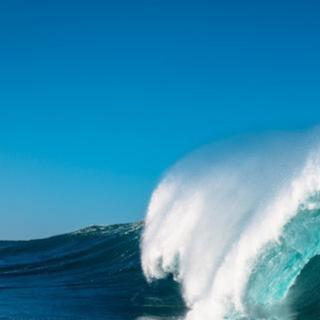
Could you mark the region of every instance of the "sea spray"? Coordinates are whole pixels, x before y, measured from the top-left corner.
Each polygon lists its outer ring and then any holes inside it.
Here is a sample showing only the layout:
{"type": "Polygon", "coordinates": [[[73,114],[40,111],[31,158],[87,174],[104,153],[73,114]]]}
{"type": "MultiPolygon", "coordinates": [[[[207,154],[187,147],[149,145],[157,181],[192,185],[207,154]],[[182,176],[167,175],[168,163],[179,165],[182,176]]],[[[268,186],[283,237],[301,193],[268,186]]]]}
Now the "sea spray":
{"type": "MultiPolygon", "coordinates": [[[[296,251],[282,251],[291,240],[285,236],[290,228],[290,222],[303,213],[305,224],[317,214],[311,206],[318,207],[318,201],[309,201],[320,191],[320,156],[319,129],[314,129],[307,132],[293,133],[274,133],[269,135],[250,137],[242,137],[205,147],[182,160],[168,172],[153,194],[149,205],[142,242],[142,265],[144,273],[149,281],[166,277],[170,272],[181,283],[183,297],[190,310],[186,317],[191,320],[214,320],[231,318],[266,319],[287,317],[282,311],[289,308],[278,308],[283,305],[289,290],[304,266],[317,253],[320,234],[312,231],[313,239],[299,259],[293,259],[291,255],[296,255],[296,251]],[[254,290],[263,286],[264,275],[272,269],[278,281],[273,284],[273,288],[262,293],[254,290]],[[272,259],[272,249],[280,257],[288,256],[283,259],[272,259]],[[275,263],[274,268],[261,270],[261,266],[275,263]],[[279,275],[275,271],[281,272],[283,268],[292,270],[285,275],[279,275]],[[288,263],[281,268],[281,263],[288,263]]],[[[296,237],[296,243],[303,239],[308,231],[304,229],[296,237]]]]}

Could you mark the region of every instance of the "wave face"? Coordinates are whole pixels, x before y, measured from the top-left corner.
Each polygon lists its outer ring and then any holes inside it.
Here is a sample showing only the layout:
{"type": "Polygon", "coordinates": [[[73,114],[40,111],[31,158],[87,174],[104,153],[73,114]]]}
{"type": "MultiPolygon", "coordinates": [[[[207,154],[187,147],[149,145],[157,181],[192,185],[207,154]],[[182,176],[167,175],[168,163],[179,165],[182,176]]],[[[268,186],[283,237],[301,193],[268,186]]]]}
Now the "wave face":
{"type": "Polygon", "coordinates": [[[239,138],[207,147],[182,160],[167,173],[153,194],[149,206],[143,234],[141,259],[144,273],[148,281],[166,278],[169,274],[181,285],[182,295],[188,309],[186,320],[253,319],[320,319],[320,295],[319,291],[320,253],[320,131],[315,129],[308,132],[239,138]]]}
{"type": "Polygon", "coordinates": [[[140,264],[140,237],[143,224],[139,223],[100,227],[91,227],[72,233],[41,240],[23,241],[0,241],[0,319],[30,320],[63,319],[105,319],[109,320],[154,318],[159,319],[182,315],[185,311],[185,307],[179,292],[179,286],[170,277],[163,281],[150,285],[144,279],[140,264]]]}

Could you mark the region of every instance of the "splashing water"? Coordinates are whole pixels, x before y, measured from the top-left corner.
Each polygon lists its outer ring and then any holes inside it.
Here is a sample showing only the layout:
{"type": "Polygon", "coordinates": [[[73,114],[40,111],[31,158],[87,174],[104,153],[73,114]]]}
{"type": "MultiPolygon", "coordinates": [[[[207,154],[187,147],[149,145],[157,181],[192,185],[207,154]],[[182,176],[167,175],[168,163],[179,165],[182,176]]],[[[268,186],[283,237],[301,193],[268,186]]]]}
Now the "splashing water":
{"type": "Polygon", "coordinates": [[[165,176],[153,194],[149,206],[141,246],[142,250],[141,257],[144,274],[149,281],[164,278],[169,274],[173,274],[175,280],[181,283],[183,297],[189,310],[186,316],[187,320],[248,319],[294,319],[290,289],[294,288],[302,270],[320,251],[320,148],[319,129],[314,129],[304,133],[274,134],[257,137],[244,137],[209,146],[198,151],[175,165],[165,176]]]}

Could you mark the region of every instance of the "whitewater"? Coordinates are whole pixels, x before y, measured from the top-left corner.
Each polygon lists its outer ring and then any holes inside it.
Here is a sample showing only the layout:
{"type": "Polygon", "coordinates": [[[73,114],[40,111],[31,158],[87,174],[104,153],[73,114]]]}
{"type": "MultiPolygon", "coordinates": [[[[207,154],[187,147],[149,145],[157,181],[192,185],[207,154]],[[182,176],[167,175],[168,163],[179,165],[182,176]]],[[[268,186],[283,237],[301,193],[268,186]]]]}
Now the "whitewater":
{"type": "Polygon", "coordinates": [[[320,132],[317,128],[308,131],[291,133],[276,133],[239,137],[207,146],[193,153],[180,161],[166,173],[151,197],[141,241],[141,262],[144,275],[149,282],[171,276],[180,284],[183,298],[188,309],[185,316],[187,320],[254,319],[295,319],[294,296],[301,275],[310,263],[320,252],[320,132]]]}

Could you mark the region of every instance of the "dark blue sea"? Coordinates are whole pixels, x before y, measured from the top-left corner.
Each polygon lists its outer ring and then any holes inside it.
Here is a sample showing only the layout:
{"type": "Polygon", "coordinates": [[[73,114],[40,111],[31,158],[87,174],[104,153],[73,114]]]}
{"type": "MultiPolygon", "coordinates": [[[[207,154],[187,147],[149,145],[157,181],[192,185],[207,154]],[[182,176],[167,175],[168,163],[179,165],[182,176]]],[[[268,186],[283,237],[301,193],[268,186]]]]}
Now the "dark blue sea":
{"type": "Polygon", "coordinates": [[[184,314],[185,308],[179,292],[179,287],[171,278],[151,284],[147,283],[143,275],[140,264],[140,238],[142,223],[135,223],[102,227],[94,226],[72,233],[39,240],[23,241],[0,241],[0,319],[53,319],[101,319],[116,320],[152,318],[166,318],[176,317],[184,314]]]}

